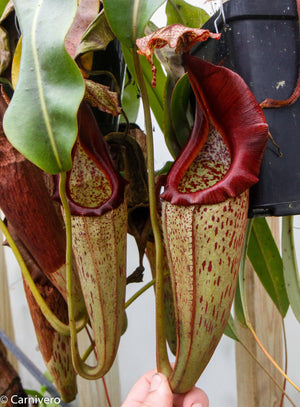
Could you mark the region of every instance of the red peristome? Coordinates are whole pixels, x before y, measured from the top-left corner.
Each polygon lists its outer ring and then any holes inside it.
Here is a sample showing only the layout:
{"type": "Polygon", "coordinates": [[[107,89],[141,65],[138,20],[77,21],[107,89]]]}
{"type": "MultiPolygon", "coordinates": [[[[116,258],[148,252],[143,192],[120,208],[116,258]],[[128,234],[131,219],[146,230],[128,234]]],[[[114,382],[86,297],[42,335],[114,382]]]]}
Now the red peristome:
{"type": "Polygon", "coordinates": [[[127,183],[116,170],[108,151],[107,147],[92,111],[88,104],[83,101],[79,108],[78,117],[78,140],[85,153],[92,159],[96,166],[103,174],[109,182],[111,189],[111,196],[97,207],[84,207],[74,201],[71,196],[70,174],[72,170],[68,173],[67,182],[67,187],[66,191],[72,215],[91,216],[100,216],[109,210],[117,208],[124,200],[124,190],[127,183]]]}
{"type": "Polygon", "coordinates": [[[257,182],[264,151],[268,138],[268,126],[261,108],[250,90],[242,78],[232,71],[224,67],[214,65],[199,58],[184,53],[183,61],[187,69],[190,81],[198,104],[195,123],[189,140],[168,174],[166,186],[162,198],[172,203],[181,205],[200,204],[211,204],[221,202],[230,197],[236,197],[257,182]],[[231,165],[224,178],[217,182],[213,186],[195,192],[185,193],[179,193],[178,187],[184,173],[201,150],[207,137],[209,122],[213,125],[223,138],[230,152],[231,158],[231,165]],[[200,109],[204,113],[201,119],[200,109]]]}

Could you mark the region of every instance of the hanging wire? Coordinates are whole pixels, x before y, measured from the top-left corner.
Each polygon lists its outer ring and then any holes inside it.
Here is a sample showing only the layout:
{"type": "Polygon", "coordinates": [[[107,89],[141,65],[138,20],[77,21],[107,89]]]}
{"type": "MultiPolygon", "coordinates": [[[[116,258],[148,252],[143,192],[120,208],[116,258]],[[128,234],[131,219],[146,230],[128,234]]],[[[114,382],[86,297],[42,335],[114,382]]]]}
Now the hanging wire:
{"type": "MultiPolygon", "coordinates": [[[[8,350],[15,356],[18,361],[22,363],[22,364],[34,378],[38,381],[40,385],[45,387],[48,393],[54,398],[61,399],[61,398],[56,388],[45,376],[33,363],[19,347],[13,343],[7,335],[0,328],[0,338],[3,343],[8,350]]],[[[65,403],[62,401],[60,401],[60,407],[70,407],[70,404],[65,403]]]]}
{"type": "Polygon", "coordinates": [[[19,36],[21,36],[21,32],[18,20],[16,13],[15,12],[14,18],[14,22],[16,30],[19,36]]]}
{"type": "Polygon", "coordinates": [[[225,12],[224,14],[223,0],[219,0],[219,14],[217,16],[214,21],[215,32],[218,33],[219,33],[218,26],[218,22],[221,17],[222,17],[223,22],[224,26],[226,23],[225,12]]]}

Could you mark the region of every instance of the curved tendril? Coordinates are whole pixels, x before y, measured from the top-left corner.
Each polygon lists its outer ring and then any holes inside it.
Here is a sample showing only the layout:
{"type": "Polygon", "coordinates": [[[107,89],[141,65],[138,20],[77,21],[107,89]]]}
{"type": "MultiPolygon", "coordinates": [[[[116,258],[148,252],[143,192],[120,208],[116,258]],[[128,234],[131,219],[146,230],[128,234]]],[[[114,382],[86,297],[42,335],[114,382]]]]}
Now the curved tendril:
{"type": "MultiPolygon", "coordinates": [[[[63,207],[65,216],[66,236],[66,269],[68,297],[68,304],[69,320],[71,343],[71,348],[73,363],[73,367],[80,376],[88,380],[94,380],[103,376],[103,367],[101,363],[97,363],[96,366],[91,366],[85,363],[86,358],[87,360],[89,349],[81,358],[78,347],[76,326],[73,297],[72,294],[73,290],[72,261],[72,236],[71,215],[66,193],[66,173],[60,173],[59,189],[60,197],[63,207]]],[[[100,349],[100,338],[95,337],[95,350],[100,349]]]]}
{"type": "MultiPolygon", "coordinates": [[[[156,281],[156,279],[154,278],[146,284],[140,289],[131,297],[126,301],[125,305],[125,309],[126,309],[138,298],[145,292],[150,288],[155,285],[156,281]]],[[[82,357],[82,360],[84,361],[88,360],[87,359],[94,349],[94,341],[87,349],[82,357]]],[[[166,273],[165,275],[164,273],[164,278],[168,276],[169,274],[170,273],[166,273]]]]}
{"type": "Polygon", "coordinates": [[[284,371],[276,362],[270,355],[266,349],[264,347],[257,336],[255,331],[251,323],[248,318],[250,317],[248,315],[246,320],[247,326],[251,333],[254,338],[255,341],[267,358],[279,372],[298,392],[300,392],[300,388],[290,379],[284,371]]]}
{"type": "Polygon", "coordinates": [[[108,76],[113,82],[116,93],[117,91],[119,98],[120,101],[120,97],[121,93],[120,87],[116,78],[112,72],[105,70],[90,70],[83,68],[85,67],[80,66],[80,70],[81,68],[83,71],[91,76],[101,76],[99,75],[108,76]]]}
{"type": "Polygon", "coordinates": [[[130,127],[130,122],[128,118],[128,117],[122,107],[121,109],[121,113],[125,121],[126,125],[126,127],[124,133],[127,135],[129,133],[130,127]]]}
{"type": "Polygon", "coordinates": [[[246,303],[246,296],[244,280],[245,280],[244,274],[245,264],[246,259],[249,240],[250,238],[253,221],[251,218],[248,222],[246,233],[245,242],[242,257],[240,268],[240,273],[239,282],[241,294],[241,300],[245,319],[246,325],[253,337],[256,343],[268,359],[284,378],[300,393],[300,388],[292,381],[271,356],[265,348],[259,339],[252,325],[248,311],[246,303]]]}
{"type": "Polygon", "coordinates": [[[269,378],[288,400],[292,405],[293,407],[297,407],[296,406],[292,400],[286,392],[286,391],[282,386],[272,375],[258,359],[256,356],[247,346],[240,338],[238,338],[238,342],[249,355],[249,356],[253,358],[253,359],[260,367],[269,378]]]}
{"type": "MultiPolygon", "coordinates": [[[[9,245],[12,250],[17,261],[19,265],[24,278],[30,289],[41,311],[51,326],[59,333],[66,336],[70,336],[70,327],[66,324],[59,320],[55,314],[51,310],[39,292],[32,278],[24,260],[12,237],[7,228],[4,222],[0,218],[0,228],[4,235],[9,245]]],[[[75,329],[77,332],[81,331],[87,322],[87,317],[83,316],[79,321],[75,322],[75,329]]]]}

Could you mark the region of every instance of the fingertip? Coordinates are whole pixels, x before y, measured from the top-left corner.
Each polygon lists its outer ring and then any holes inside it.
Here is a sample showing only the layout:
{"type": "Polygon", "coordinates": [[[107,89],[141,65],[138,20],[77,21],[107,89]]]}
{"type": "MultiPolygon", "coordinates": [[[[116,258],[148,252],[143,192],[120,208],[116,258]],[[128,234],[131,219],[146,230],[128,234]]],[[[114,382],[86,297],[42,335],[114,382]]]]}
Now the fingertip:
{"type": "Polygon", "coordinates": [[[164,376],[159,373],[156,373],[152,376],[150,384],[150,388],[149,392],[152,392],[158,390],[158,389],[162,383],[162,382],[164,378],[162,377],[164,376]]]}
{"type": "Polygon", "coordinates": [[[152,376],[151,380],[149,392],[144,402],[141,407],[155,407],[159,405],[162,405],[166,407],[173,407],[173,397],[167,378],[162,373],[156,373],[152,376]]]}
{"type": "Polygon", "coordinates": [[[192,390],[185,394],[176,395],[175,402],[174,406],[179,407],[209,407],[209,402],[208,397],[204,391],[196,387],[195,386],[192,390]]]}
{"type": "Polygon", "coordinates": [[[202,390],[198,388],[194,388],[190,393],[191,400],[189,401],[188,397],[187,400],[187,404],[184,403],[183,407],[209,407],[209,402],[207,394],[202,390]]]}

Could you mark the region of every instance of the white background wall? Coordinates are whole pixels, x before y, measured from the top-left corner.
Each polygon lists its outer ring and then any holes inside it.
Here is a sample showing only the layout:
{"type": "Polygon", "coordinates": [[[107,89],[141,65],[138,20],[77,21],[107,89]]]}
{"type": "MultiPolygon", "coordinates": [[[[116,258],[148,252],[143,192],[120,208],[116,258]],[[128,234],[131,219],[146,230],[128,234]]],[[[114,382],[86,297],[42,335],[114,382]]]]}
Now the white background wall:
{"type": "MultiPolygon", "coordinates": [[[[128,328],[121,340],[118,357],[121,385],[121,395],[123,400],[134,383],[142,374],[155,367],[155,339],[154,298],[153,289],[149,289],[144,295],[131,305],[127,312],[128,320],[128,328]]],[[[236,407],[236,385],[234,347],[234,342],[226,337],[223,337],[213,357],[198,383],[207,393],[212,407],[236,407]]],[[[20,272],[9,250],[5,250],[9,271],[9,287],[14,316],[14,324],[17,343],[30,358],[43,372],[45,368],[39,353],[35,336],[23,292],[20,272]]],[[[286,320],[289,354],[289,374],[296,383],[300,383],[300,327],[290,311],[286,320]]],[[[158,169],[169,158],[163,144],[156,124],[155,142],[156,165],[158,169]]],[[[134,240],[129,237],[128,246],[128,270],[134,270],[137,265],[137,256],[134,240]]],[[[25,388],[40,388],[33,378],[21,366],[21,374],[25,388]]],[[[151,279],[149,268],[147,267],[145,273],[144,283],[132,284],[128,287],[128,299],[134,292],[151,279]]],[[[300,405],[300,395],[291,389],[291,394],[296,405],[300,405]]],[[[300,230],[295,228],[296,247],[299,247],[300,239],[300,230]]],[[[161,15],[156,14],[155,20],[158,25],[164,25],[161,15]]],[[[300,220],[297,216],[295,226],[300,228],[300,220]]],[[[194,0],[193,4],[200,4],[202,0],[194,0]]],[[[143,121],[141,117],[141,127],[143,127],[143,121]]]]}

